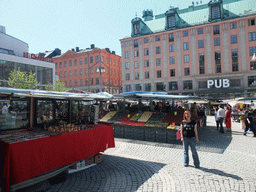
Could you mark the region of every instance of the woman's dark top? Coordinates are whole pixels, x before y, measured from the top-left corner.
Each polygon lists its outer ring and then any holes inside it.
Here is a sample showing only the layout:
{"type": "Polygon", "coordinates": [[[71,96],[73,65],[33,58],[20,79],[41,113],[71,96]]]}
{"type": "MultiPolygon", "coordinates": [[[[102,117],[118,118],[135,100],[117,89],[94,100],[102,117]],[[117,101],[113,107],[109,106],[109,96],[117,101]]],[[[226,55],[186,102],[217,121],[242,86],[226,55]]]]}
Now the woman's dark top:
{"type": "Polygon", "coordinates": [[[194,127],[195,129],[196,121],[194,120],[192,120],[188,123],[183,121],[182,123],[183,125],[183,136],[188,138],[195,137],[195,132],[194,127]]]}

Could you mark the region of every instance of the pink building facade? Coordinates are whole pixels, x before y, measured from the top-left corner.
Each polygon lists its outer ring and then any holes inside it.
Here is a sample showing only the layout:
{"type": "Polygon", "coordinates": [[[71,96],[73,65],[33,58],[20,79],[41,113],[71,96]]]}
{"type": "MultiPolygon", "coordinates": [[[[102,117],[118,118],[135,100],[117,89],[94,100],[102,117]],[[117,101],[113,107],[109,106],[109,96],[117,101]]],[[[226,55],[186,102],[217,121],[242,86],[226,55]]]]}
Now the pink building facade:
{"type": "Polygon", "coordinates": [[[153,91],[166,92],[172,94],[197,95],[207,97],[230,98],[247,95],[256,91],[256,60],[253,59],[256,52],[256,27],[255,23],[256,17],[256,8],[252,9],[246,1],[240,2],[246,4],[242,8],[249,8],[239,12],[248,13],[243,15],[233,12],[230,8],[238,6],[237,1],[225,3],[225,1],[210,1],[207,5],[191,6],[187,9],[183,10],[176,8],[171,8],[163,14],[157,15],[153,18],[153,11],[143,11],[143,15],[144,21],[137,17],[132,20],[132,31],[131,36],[121,39],[122,55],[123,90],[126,92],[131,91],[153,91]]]}

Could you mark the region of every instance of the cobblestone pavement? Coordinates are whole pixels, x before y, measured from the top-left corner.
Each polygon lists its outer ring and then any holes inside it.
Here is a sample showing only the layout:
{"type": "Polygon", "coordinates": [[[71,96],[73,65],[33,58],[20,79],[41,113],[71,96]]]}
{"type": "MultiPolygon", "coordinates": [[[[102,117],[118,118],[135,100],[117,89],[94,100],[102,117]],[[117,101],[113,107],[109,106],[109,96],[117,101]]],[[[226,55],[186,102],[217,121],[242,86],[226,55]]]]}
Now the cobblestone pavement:
{"type": "Polygon", "coordinates": [[[49,192],[60,191],[78,191],[82,192],[99,191],[131,191],[160,192],[197,191],[256,191],[256,138],[249,132],[246,137],[242,134],[242,130],[239,123],[232,122],[232,132],[219,133],[216,129],[214,118],[213,116],[207,116],[207,127],[199,129],[199,142],[197,147],[201,165],[200,169],[193,168],[192,154],[190,152],[190,167],[183,167],[183,152],[181,144],[169,144],[139,141],[124,139],[116,139],[116,147],[109,149],[104,152],[104,161],[95,166],[85,170],[68,175],[67,180],[59,184],[40,186],[38,189],[49,192]]]}

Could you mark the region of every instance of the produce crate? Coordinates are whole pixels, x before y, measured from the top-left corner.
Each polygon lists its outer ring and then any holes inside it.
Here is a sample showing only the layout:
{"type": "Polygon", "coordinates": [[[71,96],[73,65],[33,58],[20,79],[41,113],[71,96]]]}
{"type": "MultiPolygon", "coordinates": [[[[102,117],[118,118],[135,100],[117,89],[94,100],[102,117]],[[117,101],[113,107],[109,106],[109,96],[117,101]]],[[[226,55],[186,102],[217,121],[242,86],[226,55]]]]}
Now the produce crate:
{"type": "Polygon", "coordinates": [[[94,156],[90,157],[86,159],[85,160],[85,165],[90,165],[94,163],[95,163],[94,160],[94,156]]]}
{"type": "Polygon", "coordinates": [[[117,125],[113,125],[114,137],[121,138],[125,137],[124,136],[124,127],[122,126],[117,125]]]}
{"type": "Polygon", "coordinates": [[[148,141],[155,141],[156,135],[156,129],[154,128],[145,128],[145,140],[148,141]]]}
{"type": "Polygon", "coordinates": [[[94,157],[94,161],[95,163],[99,163],[103,161],[103,155],[100,153],[96,154],[94,157]]]}
{"type": "Polygon", "coordinates": [[[156,142],[161,142],[166,143],[166,141],[167,133],[165,128],[158,128],[156,131],[156,142]]]}
{"type": "Polygon", "coordinates": [[[134,131],[132,127],[127,127],[125,128],[124,129],[124,138],[133,139],[134,135],[134,131]]]}
{"type": "Polygon", "coordinates": [[[85,167],[86,163],[85,165],[85,160],[80,160],[82,161],[79,161],[75,163],[73,163],[73,165],[69,168],[75,169],[79,169],[83,167],[85,167]]]}
{"type": "Polygon", "coordinates": [[[140,140],[144,140],[144,136],[145,132],[144,127],[135,127],[134,130],[133,135],[134,133],[133,137],[134,135],[134,139],[140,140]]]}

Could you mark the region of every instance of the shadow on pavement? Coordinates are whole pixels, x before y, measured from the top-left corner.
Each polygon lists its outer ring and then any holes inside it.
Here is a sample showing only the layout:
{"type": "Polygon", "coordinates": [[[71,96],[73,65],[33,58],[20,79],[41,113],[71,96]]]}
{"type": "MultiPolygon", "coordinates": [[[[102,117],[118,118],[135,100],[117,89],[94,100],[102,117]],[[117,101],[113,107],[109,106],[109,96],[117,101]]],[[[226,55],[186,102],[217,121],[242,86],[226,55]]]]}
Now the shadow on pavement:
{"type": "Polygon", "coordinates": [[[207,126],[207,127],[200,128],[198,129],[199,139],[199,143],[197,144],[197,148],[199,151],[203,151],[217,153],[223,153],[232,141],[232,133],[230,132],[221,133],[218,131],[217,131],[216,127],[211,126],[207,126]]]}
{"type": "Polygon", "coordinates": [[[238,180],[243,180],[242,178],[236,175],[231,174],[223,172],[223,171],[215,169],[210,169],[202,167],[199,169],[205,172],[209,172],[209,173],[221,176],[228,177],[238,180]]]}

